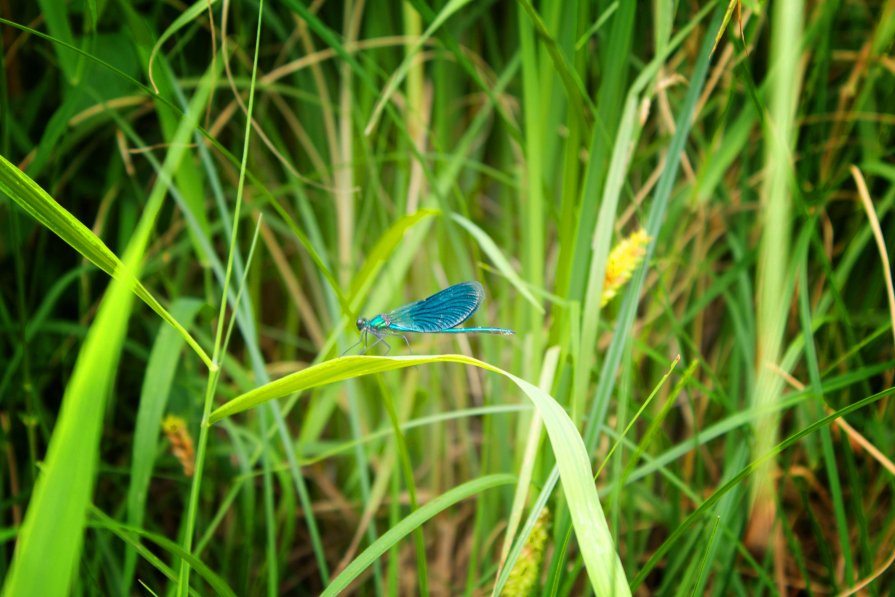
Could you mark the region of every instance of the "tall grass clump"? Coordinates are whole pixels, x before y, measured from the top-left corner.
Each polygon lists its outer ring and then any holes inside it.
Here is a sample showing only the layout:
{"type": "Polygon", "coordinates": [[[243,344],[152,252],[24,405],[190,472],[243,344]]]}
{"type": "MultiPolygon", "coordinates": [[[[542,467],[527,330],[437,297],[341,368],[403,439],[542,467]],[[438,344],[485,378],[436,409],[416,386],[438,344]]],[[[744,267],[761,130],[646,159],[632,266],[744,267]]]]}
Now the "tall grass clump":
{"type": "Polygon", "coordinates": [[[715,1],[704,3],[530,0],[514,2],[245,2],[143,3],[87,2],[3,3],[0,84],[0,433],[0,577],[4,595],[118,594],[619,595],[885,594],[892,583],[893,394],[895,293],[889,262],[895,195],[892,110],[895,4],[715,1]],[[467,325],[513,328],[515,335],[414,335],[358,355],[356,322],[469,279],[483,283],[487,297],[467,325]]]}

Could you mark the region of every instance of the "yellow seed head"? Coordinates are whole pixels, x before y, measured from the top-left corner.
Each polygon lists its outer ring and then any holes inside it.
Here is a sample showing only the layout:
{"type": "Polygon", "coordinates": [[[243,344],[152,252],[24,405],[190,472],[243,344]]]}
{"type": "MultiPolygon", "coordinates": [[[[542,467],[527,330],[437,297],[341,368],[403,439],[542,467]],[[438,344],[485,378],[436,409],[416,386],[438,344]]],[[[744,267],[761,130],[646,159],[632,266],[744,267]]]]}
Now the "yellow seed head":
{"type": "Polygon", "coordinates": [[[634,271],[641,263],[646,252],[646,248],[650,240],[644,229],[639,229],[628,237],[619,242],[611,251],[607,261],[601,300],[601,306],[605,306],[631,278],[634,271]]]}
{"type": "Polygon", "coordinates": [[[542,511],[508,578],[502,593],[503,597],[528,597],[537,585],[540,576],[542,560],[547,543],[550,513],[546,506],[542,511]]]}
{"type": "Polygon", "coordinates": [[[193,442],[184,419],[174,415],[167,415],[162,423],[162,428],[170,443],[173,455],[179,460],[183,468],[184,474],[189,477],[193,475],[195,468],[195,456],[193,442]]]}

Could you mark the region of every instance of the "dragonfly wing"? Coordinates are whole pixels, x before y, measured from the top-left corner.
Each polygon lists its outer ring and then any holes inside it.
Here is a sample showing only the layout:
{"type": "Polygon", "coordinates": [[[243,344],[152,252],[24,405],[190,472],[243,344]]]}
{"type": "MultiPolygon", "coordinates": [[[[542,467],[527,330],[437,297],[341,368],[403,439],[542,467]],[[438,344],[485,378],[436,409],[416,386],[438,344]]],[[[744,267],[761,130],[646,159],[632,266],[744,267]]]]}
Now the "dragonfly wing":
{"type": "Polygon", "coordinates": [[[385,315],[389,328],[400,331],[430,333],[452,328],[466,321],[478,308],[484,296],[484,290],[479,282],[474,281],[453,285],[425,299],[401,307],[385,315]]]}

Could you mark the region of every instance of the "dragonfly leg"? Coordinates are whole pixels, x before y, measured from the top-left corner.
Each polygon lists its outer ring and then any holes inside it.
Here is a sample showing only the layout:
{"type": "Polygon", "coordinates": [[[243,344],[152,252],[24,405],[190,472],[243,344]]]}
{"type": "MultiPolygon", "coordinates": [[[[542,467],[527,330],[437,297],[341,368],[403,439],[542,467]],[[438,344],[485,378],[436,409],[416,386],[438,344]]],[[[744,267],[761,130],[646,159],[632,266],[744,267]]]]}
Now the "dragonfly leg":
{"type": "Polygon", "coordinates": [[[368,346],[368,334],[367,330],[364,330],[363,335],[363,343],[364,347],[362,352],[360,353],[362,354],[366,354],[368,346]]]}
{"type": "Polygon", "coordinates": [[[413,353],[412,349],[409,343],[407,336],[393,331],[389,331],[383,330],[382,333],[384,335],[401,338],[407,346],[411,354],[413,353]]]}
{"type": "Polygon", "coordinates": [[[385,354],[386,355],[390,352],[391,347],[385,339],[384,335],[371,331],[371,333],[378,339],[366,348],[365,347],[364,354],[368,350],[370,350],[376,346],[377,344],[382,343],[387,347],[385,354]]]}
{"type": "MultiPolygon", "coordinates": [[[[362,338],[347,348],[339,357],[344,356],[363,341],[363,339],[362,338]]],[[[363,354],[363,350],[362,352],[359,354],[363,354]]]]}

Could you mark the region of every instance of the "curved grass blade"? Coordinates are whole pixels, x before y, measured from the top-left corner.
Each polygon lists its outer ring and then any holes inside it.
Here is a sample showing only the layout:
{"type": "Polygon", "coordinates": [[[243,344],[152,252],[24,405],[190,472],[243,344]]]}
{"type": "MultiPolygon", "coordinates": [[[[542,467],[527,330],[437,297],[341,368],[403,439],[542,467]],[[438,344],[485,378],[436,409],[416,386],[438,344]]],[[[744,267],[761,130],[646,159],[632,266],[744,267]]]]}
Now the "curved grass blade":
{"type": "Polygon", "coordinates": [[[230,588],[226,582],[197,557],[185,551],[176,543],[161,535],[119,523],[94,506],[90,506],[90,514],[96,520],[90,521],[89,525],[95,528],[100,528],[108,530],[133,547],[140,550],[142,555],[167,576],[173,580],[177,579],[173,569],[160,567],[161,562],[142,546],[138,538],[145,538],[171,554],[182,561],[188,561],[197,572],[214,589],[215,594],[235,597],[236,593],[230,588]]]}
{"type": "Polygon", "coordinates": [[[30,215],[58,236],[95,265],[114,278],[121,280],[132,288],[133,292],[161,317],[181,334],[187,343],[210,370],[215,367],[210,358],[190,334],[159,302],[142,284],[137,278],[125,270],[123,263],[98,236],[57,202],[31,178],[0,154],[0,190],[30,215]]]}
{"type": "Polygon", "coordinates": [[[452,219],[471,234],[485,253],[491,259],[495,266],[519,292],[528,302],[532,304],[539,313],[544,314],[544,309],[528,288],[494,241],[487,233],[466,218],[457,214],[452,214],[452,219]]]}
{"type": "Polygon", "coordinates": [[[201,14],[209,10],[217,0],[198,0],[194,4],[181,13],[174,21],[159,37],[152,49],[148,61],[148,77],[157,94],[159,91],[158,86],[155,84],[152,67],[156,56],[163,44],[173,35],[181,29],[188,25],[201,14]]]}
{"type": "Polygon", "coordinates": [[[532,384],[488,363],[462,355],[450,355],[390,357],[352,356],[329,360],[256,388],[232,400],[211,412],[205,424],[210,425],[224,418],[276,399],[311,388],[366,375],[434,363],[457,363],[475,366],[504,376],[517,385],[534,405],[544,422],[557,465],[582,557],[595,594],[627,596],[630,592],[623,567],[617,554],[598,498],[588,455],[583,439],[566,412],[549,394],[532,384]]]}
{"type": "Polygon", "coordinates": [[[487,490],[505,485],[512,485],[517,480],[513,474],[495,474],[465,483],[446,492],[411,513],[374,542],[360,554],[329,584],[320,596],[324,597],[337,595],[349,587],[350,583],[354,580],[379,557],[408,534],[438,514],[462,500],[487,490]]]}

